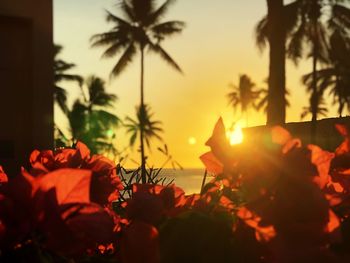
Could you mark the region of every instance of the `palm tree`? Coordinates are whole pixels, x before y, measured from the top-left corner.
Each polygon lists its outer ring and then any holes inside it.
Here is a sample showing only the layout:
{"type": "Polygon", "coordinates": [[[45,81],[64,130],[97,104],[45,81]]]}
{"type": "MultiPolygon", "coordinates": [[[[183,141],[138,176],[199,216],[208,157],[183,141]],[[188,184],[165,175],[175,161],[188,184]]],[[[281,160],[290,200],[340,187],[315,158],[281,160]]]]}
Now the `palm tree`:
{"type": "Polygon", "coordinates": [[[296,63],[305,54],[305,47],[304,43],[311,43],[310,48],[306,51],[307,57],[312,57],[312,80],[310,86],[310,109],[312,117],[311,122],[311,140],[313,141],[316,136],[317,117],[319,114],[318,112],[320,107],[319,103],[323,100],[321,97],[323,93],[317,85],[317,72],[318,62],[324,62],[328,59],[327,48],[327,37],[326,28],[323,22],[325,2],[329,0],[298,0],[294,2],[297,4],[296,9],[297,17],[295,25],[293,29],[290,33],[290,39],[287,51],[288,57],[292,59],[296,63]]]}
{"type": "Polygon", "coordinates": [[[82,93],[83,100],[79,99],[74,102],[72,108],[69,112],[68,117],[72,135],[74,140],[80,140],[87,144],[93,153],[97,153],[103,151],[109,151],[114,148],[114,147],[111,141],[115,136],[115,129],[119,126],[120,122],[119,118],[105,109],[111,108],[117,99],[116,95],[105,92],[104,81],[97,77],[91,76],[86,80],[87,96],[82,93]]]}
{"type": "MultiPolygon", "coordinates": [[[[259,90],[259,99],[260,99],[256,105],[255,105],[257,110],[260,111],[262,109],[265,114],[267,113],[268,99],[268,90],[267,88],[263,88],[259,90]]],[[[290,103],[287,97],[291,94],[290,93],[288,89],[286,89],[285,98],[285,103],[286,107],[290,107],[290,103]]]]}
{"type": "MultiPolygon", "coordinates": [[[[333,98],[333,105],[338,104],[338,113],[341,118],[345,105],[349,110],[350,106],[350,40],[348,37],[344,37],[338,30],[335,30],[330,38],[329,61],[327,67],[317,71],[317,82],[320,90],[324,91],[330,89],[329,93],[333,98]]],[[[312,77],[312,73],[307,74],[303,77],[303,81],[306,86],[310,87],[312,77]]]]}
{"type": "Polygon", "coordinates": [[[81,76],[73,74],[67,73],[67,72],[76,66],[72,63],[68,63],[63,60],[59,58],[59,56],[63,48],[62,46],[58,45],[54,45],[54,100],[58,105],[61,109],[63,113],[67,115],[68,111],[67,100],[67,94],[66,90],[62,87],[60,86],[60,82],[65,81],[72,81],[76,82],[80,85],[82,84],[83,80],[81,76]]]}
{"type": "MultiPolygon", "coordinates": [[[[346,25],[348,29],[350,25],[349,21],[350,11],[343,5],[338,3],[342,1],[328,0],[297,0],[287,5],[283,9],[284,19],[283,19],[286,38],[288,37],[287,49],[286,50],[288,57],[292,59],[295,63],[306,54],[312,58],[312,90],[310,98],[312,114],[312,121],[311,130],[312,138],[315,138],[317,114],[317,102],[320,101],[317,97],[320,93],[317,84],[317,68],[319,62],[325,63],[328,59],[327,44],[328,33],[336,28],[340,29],[346,25]],[[305,48],[306,46],[310,47],[306,52],[305,48]],[[328,21],[329,27],[324,23],[328,21]],[[305,43],[310,44],[312,45],[305,45],[305,43]]],[[[264,18],[257,26],[257,39],[262,47],[268,37],[267,23],[268,24],[268,18],[264,18]]],[[[345,35],[347,30],[342,30],[345,35]]]]}
{"type": "Polygon", "coordinates": [[[150,140],[155,139],[162,141],[162,138],[160,134],[164,131],[161,127],[162,122],[153,120],[154,113],[151,112],[151,108],[147,105],[145,105],[145,111],[140,107],[136,108],[137,117],[136,120],[132,119],[131,117],[127,117],[125,122],[125,126],[127,131],[130,135],[130,145],[133,146],[140,135],[140,122],[144,123],[144,136],[146,144],[149,149],[151,148],[150,140]]]}
{"type": "Polygon", "coordinates": [[[259,95],[259,91],[255,91],[254,89],[255,87],[255,83],[253,83],[250,77],[244,74],[239,76],[239,84],[238,86],[231,84],[230,83],[231,90],[232,91],[227,94],[228,102],[229,100],[229,105],[233,107],[233,108],[235,112],[240,105],[240,110],[241,114],[245,114],[246,116],[246,121],[248,126],[248,111],[249,107],[254,106],[254,103],[256,99],[258,99],[259,95]]]}
{"type": "Polygon", "coordinates": [[[267,0],[268,14],[258,24],[256,28],[256,39],[258,47],[263,50],[268,42],[269,48],[269,67],[268,88],[267,101],[268,99],[267,114],[267,125],[284,124],[285,122],[286,111],[285,98],[285,56],[286,46],[286,26],[288,23],[287,19],[288,17],[287,12],[289,9],[284,6],[283,0],[267,0]]]}
{"type": "MultiPolygon", "coordinates": [[[[325,102],[322,96],[317,96],[318,101],[317,101],[316,105],[317,105],[316,117],[321,116],[325,117],[327,116],[328,110],[325,104],[325,102]]],[[[301,120],[303,120],[307,115],[312,114],[313,114],[312,102],[310,102],[310,105],[305,107],[303,107],[303,110],[300,116],[301,120]]]]}
{"type": "MultiPolygon", "coordinates": [[[[161,46],[160,43],[166,38],[179,33],[183,30],[185,24],[181,21],[172,21],[162,22],[161,20],[175,0],[167,0],[157,8],[154,0],[120,0],[119,6],[123,17],[116,16],[107,10],[107,21],[114,24],[113,28],[108,32],[95,35],[91,39],[93,47],[107,47],[102,56],[108,58],[116,56],[119,52],[123,52],[118,61],[115,65],[111,72],[111,76],[118,76],[134,58],[138,50],[140,53],[141,72],[140,85],[140,110],[146,112],[144,98],[144,54],[146,49],[157,54],[178,72],[182,72],[181,68],[161,46]]],[[[140,125],[141,170],[142,183],[146,183],[146,170],[144,146],[144,128],[145,124],[141,120],[140,125]]]]}

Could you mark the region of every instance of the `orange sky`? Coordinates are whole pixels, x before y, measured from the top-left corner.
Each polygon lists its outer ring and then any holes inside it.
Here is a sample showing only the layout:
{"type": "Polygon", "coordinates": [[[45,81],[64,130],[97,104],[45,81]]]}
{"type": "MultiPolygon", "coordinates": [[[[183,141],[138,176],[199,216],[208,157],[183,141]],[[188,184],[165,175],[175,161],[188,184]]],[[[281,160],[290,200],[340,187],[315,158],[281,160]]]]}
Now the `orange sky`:
{"type": "MultiPolygon", "coordinates": [[[[228,125],[240,116],[233,116],[233,110],[228,106],[226,96],[229,90],[228,85],[231,81],[237,85],[239,74],[248,74],[259,87],[265,87],[264,81],[268,73],[267,49],[262,55],[254,44],[254,28],[257,22],[266,12],[266,1],[262,0],[221,0],[217,1],[207,0],[178,0],[164,20],[183,20],[188,24],[183,33],[163,43],[163,47],[167,50],[183,69],[184,75],[179,74],[155,55],[147,54],[145,63],[145,102],[151,105],[157,119],[162,121],[165,132],[163,137],[175,159],[185,167],[202,167],[198,157],[208,149],[203,145],[210,134],[217,119],[222,116],[228,125]],[[192,136],[192,145],[188,142],[192,136]]],[[[135,105],[139,103],[139,58],[137,57],[127,70],[118,78],[109,81],[109,73],[117,59],[100,60],[103,49],[89,49],[89,39],[93,34],[108,31],[111,26],[104,21],[104,9],[118,13],[115,6],[116,0],[54,0],[54,42],[65,46],[61,57],[67,61],[77,63],[77,69],[71,72],[85,76],[94,74],[107,80],[107,89],[120,97],[114,111],[121,119],[128,115],[134,116],[135,105]]],[[[300,82],[300,75],[311,71],[311,61],[305,61],[297,68],[291,63],[287,62],[287,86],[291,93],[290,99],[291,105],[287,112],[287,121],[299,121],[302,107],[308,105],[308,99],[300,82]]],[[[264,124],[265,116],[251,110],[249,117],[249,126],[264,124]]],[[[154,150],[149,164],[159,165],[165,159],[154,150]]],[[[128,137],[120,130],[117,145],[120,149],[127,145],[128,137]]],[[[79,88],[71,84],[65,84],[73,99],[79,94],[79,88]]],[[[56,121],[60,127],[65,127],[68,123],[57,110],[56,121]]],[[[134,158],[139,159],[135,153],[134,158]]]]}

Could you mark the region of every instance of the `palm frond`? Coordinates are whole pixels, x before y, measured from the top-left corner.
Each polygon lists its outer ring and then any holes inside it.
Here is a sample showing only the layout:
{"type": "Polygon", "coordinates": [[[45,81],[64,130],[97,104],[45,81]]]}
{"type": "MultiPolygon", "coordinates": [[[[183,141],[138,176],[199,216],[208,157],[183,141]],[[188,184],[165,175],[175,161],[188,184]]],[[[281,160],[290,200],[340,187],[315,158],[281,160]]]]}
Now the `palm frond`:
{"type": "Polygon", "coordinates": [[[109,11],[105,9],[106,15],[106,21],[108,22],[112,22],[118,25],[126,26],[130,26],[130,23],[132,23],[132,20],[127,21],[115,15],[109,11]]]}
{"type": "Polygon", "coordinates": [[[74,81],[78,83],[78,85],[82,85],[83,81],[83,79],[80,75],[70,74],[56,74],[55,77],[55,81],[56,83],[62,81],[72,81],[72,82],[74,81]]]}
{"type": "Polygon", "coordinates": [[[117,63],[112,70],[111,75],[112,76],[116,77],[117,76],[121,73],[132,60],[136,53],[136,49],[134,43],[131,43],[120,58],[117,63]]]}
{"type": "Polygon", "coordinates": [[[337,28],[339,28],[339,26],[350,29],[350,10],[347,6],[338,4],[334,4],[332,7],[332,14],[331,23],[335,23],[333,25],[337,24],[337,28]]]}
{"type": "Polygon", "coordinates": [[[287,52],[287,57],[289,58],[297,65],[300,59],[302,58],[303,54],[303,43],[305,39],[306,32],[306,28],[307,26],[305,18],[302,18],[302,20],[300,24],[295,31],[290,34],[286,52],[287,52]]]}
{"type": "Polygon", "coordinates": [[[178,71],[178,72],[183,73],[183,72],[180,67],[171,57],[159,44],[154,44],[156,43],[149,42],[149,46],[148,44],[149,49],[155,53],[159,54],[168,64],[178,71]]]}
{"type": "Polygon", "coordinates": [[[266,48],[268,41],[268,21],[267,16],[266,16],[261,19],[256,26],[255,31],[255,38],[256,44],[260,51],[262,51],[266,48]]]}
{"type": "Polygon", "coordinates": [[[175,0],[166,0],[160,7],[151,14],[150,15],[147,21],[147,25],[149,25],[157,23],[168,11],[171,5],[175,3],[177,1],[175,0]]]}
{"type": "Polygon", "coordinates": [[[67,93],[65,89],[58,86],[55,86],[54,89],[54,100],[58,105],[64,114],[68,115],[67,97],[67,93]]]}
{"type": "Polygon", "coordinates": [[[151,29],[154,35],[154,37],[160,41],[164,39],[164,37],[171,36],[182,32],[183,28],[185,27],[185,23],[181,21],[169,21],[167,22],[161,23],[154,26],[151,29]]]}

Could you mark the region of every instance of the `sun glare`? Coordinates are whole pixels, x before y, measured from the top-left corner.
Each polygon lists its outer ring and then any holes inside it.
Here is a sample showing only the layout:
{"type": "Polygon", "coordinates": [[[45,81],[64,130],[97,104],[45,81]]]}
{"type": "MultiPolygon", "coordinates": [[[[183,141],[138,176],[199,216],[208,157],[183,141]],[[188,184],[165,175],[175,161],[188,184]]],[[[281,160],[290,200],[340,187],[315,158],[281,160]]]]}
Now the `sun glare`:
{"type": "Polygon", "coordinates": [[[195,145],[197,142],[196,138],[195,137],[191,137],[188,139],[188,143],[191,145],[195,145]]]}
{"type": "Polygon", "coordinates": [[[228,133],[228,138],[231,145],[234,145],[242,143],[244,138],[242,128],[239,124],[236,124],[233,130],[230,130],[228,133]]]}

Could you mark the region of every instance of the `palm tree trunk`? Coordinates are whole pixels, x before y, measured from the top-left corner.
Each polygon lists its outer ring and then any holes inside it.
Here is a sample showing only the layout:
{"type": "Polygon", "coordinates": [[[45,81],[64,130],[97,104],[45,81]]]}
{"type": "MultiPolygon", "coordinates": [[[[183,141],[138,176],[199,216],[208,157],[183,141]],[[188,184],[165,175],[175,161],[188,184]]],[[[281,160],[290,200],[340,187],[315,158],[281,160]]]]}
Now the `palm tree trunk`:
{"type": "Polygon", "coordinates": [[[270,62],[269,67],[269,77],[268,82],[269,86],[268,95],[267,118],[267,125],[285,124],[286,109],[285,92],[285,57],[286,49],[285,45],[286,39],[286,35],[283,23],[284,19],[283,14],[283,0],[267,0],[268,10],[268,38],[270,49],[269,58],[270,62]]]}
{"type": "Polygon", "coordinates": [[[140,50],[141,52],[141,73],[140,94],[140,101],[141,99],[140,108],[140,124],[139,122],[140,128],[140,141],[141,161],[141,180],[144,185],[147,181],[146,174],[146,161],[145,157],[144,138],[144,118],[145,114],[144,93],[144,46],[141,46],[140,50]]]}
{"type": "Polygon", "coordinates": [[[320,100],[319,96],[322,95],[318,92],[317,87],[317,69],[318,47],[318,31],[318,20],[320,15],[318,2],[319,1],[315,0],[312,3],[312,12],[311,14],[313,22],[313,37],[312,41],[313,47],[312,60],[313,60],[312,83],[311,108],[312,113],[311,128],[311,143],[315,143],[317,130],[317,123],[318,105],[320,100]]]}
{"type": "Polygon", "coordinates": [[[246,127],[249,127],[249,111],[248,113],[249,109],[247,109],[245,114],[246,116],[245,115],[246,119],[246,127]]]}
{"type": "Polygon", "coordinates": [[[311,103],[312,118],[311,123],[311,143],[315,143],[316,136],[317,130],[317,118],[319,99],[320,94],[319,96],[317,89],[317,78],[316,74],[317,68],[317,58],[316,43],[314,43],[313,62],[312,82],[312,86],[311,103]]]}

